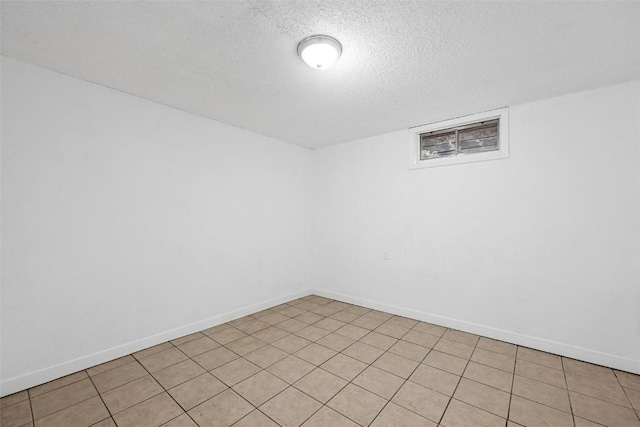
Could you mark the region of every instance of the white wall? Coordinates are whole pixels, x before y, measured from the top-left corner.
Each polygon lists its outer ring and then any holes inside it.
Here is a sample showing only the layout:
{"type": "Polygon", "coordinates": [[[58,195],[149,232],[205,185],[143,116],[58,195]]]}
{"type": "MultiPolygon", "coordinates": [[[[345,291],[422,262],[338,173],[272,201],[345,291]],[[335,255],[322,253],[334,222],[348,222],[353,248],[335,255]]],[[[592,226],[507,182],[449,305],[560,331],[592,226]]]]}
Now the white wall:
{"type": "Polygon", "coordinates": [[[392,133],[317,150],[312,155],[315,200],[313,230],[313,281],[325,294],[526,345],[640,373],[640,81],[510,107],[510,159],[408,171],[408,132],[392,133]],[[382,260],[384,250],[389,251],[389,261],[382,260]]]}
{"type": "Polygon", "coordinates": [[[268,305],[309,286],[310,151],[302,148],[2,57],[2,354],[2,394],[7,394],[144,347],[228,320],[253,304],[268,305]]]}

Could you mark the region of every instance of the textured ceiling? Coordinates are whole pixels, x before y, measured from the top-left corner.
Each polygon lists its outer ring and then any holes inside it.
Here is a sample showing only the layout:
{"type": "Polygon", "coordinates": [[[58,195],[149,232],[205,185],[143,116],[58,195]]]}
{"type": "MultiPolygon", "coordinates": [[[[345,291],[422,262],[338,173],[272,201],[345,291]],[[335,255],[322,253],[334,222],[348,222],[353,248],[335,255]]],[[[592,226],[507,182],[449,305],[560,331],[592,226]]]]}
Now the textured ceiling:
{"type": "Polygon", "coordinates": [[[2,2],[2,54],[279,139],[312,148],[332,144],[504,106],[634,79],[640,77],[640,2],[443,2],[405,1],[322,1],[99,2],[87,1],[2,2]],[[330,70],[312,70],[295,55],[298,41],[316,32],[335,36],[343,45],[343,56],[330,70]]]}

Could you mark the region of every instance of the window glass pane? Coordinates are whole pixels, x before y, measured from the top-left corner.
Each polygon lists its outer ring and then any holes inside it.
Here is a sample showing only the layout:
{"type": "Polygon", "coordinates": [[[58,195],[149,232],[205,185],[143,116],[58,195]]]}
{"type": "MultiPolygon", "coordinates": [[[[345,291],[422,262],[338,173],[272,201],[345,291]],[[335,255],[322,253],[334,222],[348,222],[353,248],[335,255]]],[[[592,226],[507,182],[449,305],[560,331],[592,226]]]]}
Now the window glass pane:
{"type": "Polygon", "coordinates": [[[458,134],[459,142],[459,153],[470,153],[487,151],[498,150],[498,121],[492,121],[473,127],[459,130],[458,134]]]}
{"type": "Polygon", "coordinates": [[[441,157],[453,156],[456,154],[455,139],[455,131],[449,131],[451,132],[432,134],[424,134],[420,135],[420,159],[424,160],[441,157]]]}

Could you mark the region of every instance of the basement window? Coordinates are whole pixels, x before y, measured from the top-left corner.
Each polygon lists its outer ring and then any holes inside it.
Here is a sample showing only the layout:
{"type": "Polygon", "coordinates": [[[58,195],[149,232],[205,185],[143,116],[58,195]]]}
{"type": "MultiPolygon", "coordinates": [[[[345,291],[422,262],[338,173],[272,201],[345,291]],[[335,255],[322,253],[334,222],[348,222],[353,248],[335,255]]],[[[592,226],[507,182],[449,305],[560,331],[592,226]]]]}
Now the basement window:
{"type": "Polygon", "coordinates": [[[410,129],[410,168],[422,168],[505,158],[509,158],[508,145],[508,108],[487,112],[417,127],[410,129]]]}

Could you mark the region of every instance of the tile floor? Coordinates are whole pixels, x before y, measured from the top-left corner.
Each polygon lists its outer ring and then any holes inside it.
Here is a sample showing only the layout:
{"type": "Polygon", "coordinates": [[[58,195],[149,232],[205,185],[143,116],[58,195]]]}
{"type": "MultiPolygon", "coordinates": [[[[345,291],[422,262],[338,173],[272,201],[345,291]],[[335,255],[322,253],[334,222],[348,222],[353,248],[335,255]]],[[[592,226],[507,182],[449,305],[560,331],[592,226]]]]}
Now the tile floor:
{"type": "Polygon", "coordinates": [[[241,427],[296,426],[314,427],[385,426],[507,427],[524,426],[583,427],[594,426],[640,426],[640,376],[614,370],[462,332],[311,295],[222,325],[162,344],[1,399],[1,427],[68,427],[83,426],[106,427],[181,427],[230,426],[241,427]]]}

